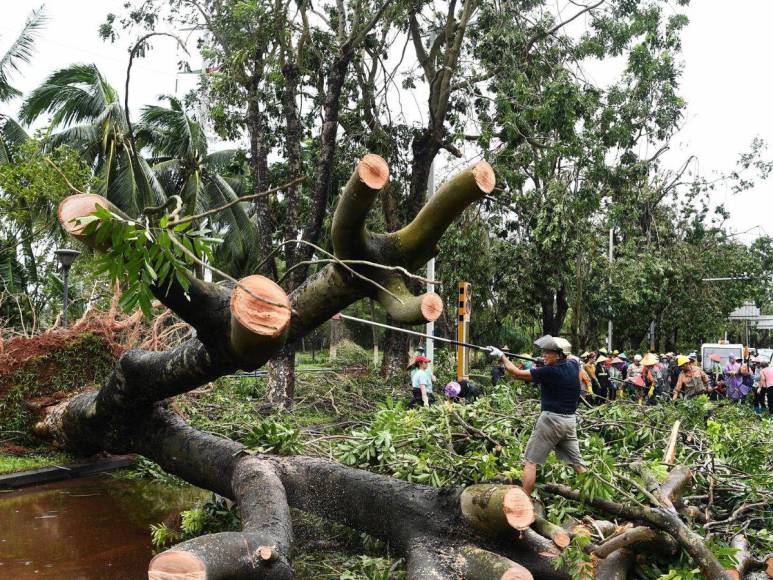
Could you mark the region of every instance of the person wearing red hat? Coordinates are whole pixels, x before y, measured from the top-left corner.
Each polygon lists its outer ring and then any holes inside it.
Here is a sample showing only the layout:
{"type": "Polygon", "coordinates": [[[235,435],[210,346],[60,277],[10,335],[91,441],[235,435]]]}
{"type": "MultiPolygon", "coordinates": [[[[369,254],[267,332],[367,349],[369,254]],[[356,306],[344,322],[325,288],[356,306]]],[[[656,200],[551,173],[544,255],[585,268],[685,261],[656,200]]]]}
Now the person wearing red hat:
{"type": "Polygon", "coordinates": [[[435,402],[435,398],[432,389],[432,374],[428,367],[431,361],[422,355],[418,355],[415,359],[414,363],[416,367],[415,371],[412,371],[412,390],[413,398],[409,406],[412,407],[422,405],[426,407],[435,402]]]}

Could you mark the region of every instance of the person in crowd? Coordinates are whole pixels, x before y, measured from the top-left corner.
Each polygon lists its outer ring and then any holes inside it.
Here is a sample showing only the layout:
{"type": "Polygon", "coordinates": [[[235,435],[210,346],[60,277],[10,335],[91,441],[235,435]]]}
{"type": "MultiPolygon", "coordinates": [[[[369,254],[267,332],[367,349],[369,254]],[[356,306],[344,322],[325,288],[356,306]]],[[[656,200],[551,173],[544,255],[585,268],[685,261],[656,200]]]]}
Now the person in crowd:
{"type": "Polygon", "coordinates": [[[660,364],[657,355],[653,353],[648,353],[641,359],[641,364],[643,368],[642,375],[644,382],[644,386],[646,394],[645,397],[647,404],[652,405],[656,402],[656,396],[662,395],[663,391],[660,364]]]}
{"type": "Polygon", "coordinates": [[[482,390],[477,384],[472,381],[465,379],[459,381],[460,387],[461,387],[459,396],[467,402],[473,402],[482,394],[482,390]]]}
{"type": "Polygon", "coordinates": [[[449,399],[453,402],[457,402],[460,396],[461,390],[461,385],[456,381],[450,381],[444,388],[444,393],[448,399],[449,399]]]}
{"type": "Polygon", "coordinates": [[[499,363],[492,367],[491,374],[491,380],[492,386],[496,386],[499,381],[506,375],[506,372],[503,364],[499,363]]]}
{"type": "Polygon", "coordinates": [[[586,352],[581,358],[583,361],[583,367],[590,379],[593,395],[594,399],[599,387],[598,379],[596,377],[596,352],[586,352]]]}
{"type": "Polygon", "coordinates": [[[624,395],[624,383],[623,374],[621,369],[625,362],[618,357],[614,357],[611,361],[610,365],[608,369],[609,380],[615,390],[610,393],[610,398],[622,399],[624,395]],[[613,398],[612,393],[616,393],[613,398]]]}
{"type": "Polygon", "coordinates": [[[761,393],[763,393],[767,402],[768,417],[773,419],[773,368],[767,360],[766,360],[761,363],[762,368],[760,374],[759,388],[761,393]]]}
{"type": "Polygon", "coordinates": [[[576,362],[579,368],[579,376],[581,384],[581,398],[584,404],[588,406],[591,406],[594,395],[593,385],[590,376],[578,358],[573,356],[567,357],[574,362],[576,362]]]}
{"type": "Polygon", "coordinates": [[[633,358],[633,362],[628,366],[625,378],[625,383],[630,395],[641,404],[644,398],[645,382],[643,376],[643,367],[641,364],[642,356],[636,353],[633,358]]]}
{"type": "Polygon", "coordinates": [[[742,387],[742,378],[740,372],[740,365],[734,355],[730,355],[724,369],[725,382],[727,386],[727,397],[734,402],[738,402],[743,398],[742,387]]]}
{"type": "Polygon", "coordinates": [[[628,376],[629,361],[627,356],[625,352],[623,352],[616,355],[622,362],[620,368],[622,375],[624,381],[628,376]]]}
{"type": "Polygon", "coordinates": [[[409,406],[413,407],[422,405],[426,407],[435,402],[435,398],[432,391],[432,373],[429,369],[429,364],[431,361],[422,355],[418,355],[414,362],[417,365],[415,369],[411,371],[412,389],[413,398],[409,406]]]}
{"type": "Polygon", "coordinates": [[[579,362],[567,358],[571,351],[571,345],[567,340],[547,335],[535,341],[535,345],[542,349],[545,366],[528,370],[517,369],[507,358],[502,351],[493,347],[488,347],[491,356],[503,361],[509,374],[520,380],[533,381],[540,385],[541,397],[541,413],[526,447],[524,472],[522,479],[522,487],[527,494],[531,494],[535,486],[537,465],[543,465],[549,453],[554,449],[558,458],[571,464],[578,474],[586,471],[580,453],[576,429],[576,410],[581,394],[579,362]]]}
{"type": "Polygon", "coordinates": [[[661,387],[661,391],[663,395],[670,398],[671,390],[670,376],[671,370],[671,366],[667,354],[663,354],[660,358],[659,373],[660,377],[659,378],[661,387]]]}
{"type": "Polygon", "coordinates": [[[681,370],[679,366],[676,361],[676,355],[672,352],[670,352],[665,355],[669,360],[669,367],[670,375],[669,379],[670,385],[670,391],[672,392],[675,387],[679,377],[681,370]]]}
{"type": "Polygon", "coordinates": [[[709,383],[708,377],[702,369],[696,365],[687,356],[679,355],[676,361],[681,370],[677,383],[672,393],[672,400],[676,400],[683,390],[686,398],[692,397],[706,391],[709,383]]]}
{"type": "Polygon", "coordinates": [[[611,361],[612,360],[601,354],[596,360],[595,375],[598,383],[598,387],[596,393],[596,402],[603,403],[610,399],[614,393],[614,388],[609,379],[609,370],[611,366],[611,361]]]}
{"type": "Polygon", "coordinates": [[[741,382],[741,391],[742,401],[751,399],[751,402],[753,406],[754,384],[754,373],[753,362],[749,361],[740,366],[741,382]]]}
{"type": "Polygon", "coordinates": [[[719,354],[715,353],[710,355],[711,366],[709,374],[709,397],[712,401],[716,401],[723,397],[726,386],[724,380],[724,372],[721,363],[721,358],[719,354]]]}
{"type": "Polygon", "coordinates": [[[756,413],[761,414],[765,412],[766,402],[765,398],[766,396],[766,389],[762,387],[763,381],[763,372],[765,368],[766,359],[762,357],[757,357],[754,359],[757,363],[756,367],[753,396],[753,408],[756,413]]]}

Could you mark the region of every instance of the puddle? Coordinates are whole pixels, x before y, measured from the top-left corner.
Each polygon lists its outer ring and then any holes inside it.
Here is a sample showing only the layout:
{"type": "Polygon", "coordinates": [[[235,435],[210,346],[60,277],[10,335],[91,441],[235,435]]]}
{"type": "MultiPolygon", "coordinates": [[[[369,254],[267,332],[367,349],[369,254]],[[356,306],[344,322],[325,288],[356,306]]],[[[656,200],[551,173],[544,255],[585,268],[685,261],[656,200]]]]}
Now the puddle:
{"type": "Polygon", "coordinates": [[[136,580],[146,578],[147,563],[153,555],[149,524],[163,522],[173,526],[180,511],[189,508],[206,493],[195,488],[170,486],[150,481],[122,480],[103,474],[97,476],[42,485],[9,492],[0,492],[0,578],[19,580],[46,578],[62,580],[136,580]]]}

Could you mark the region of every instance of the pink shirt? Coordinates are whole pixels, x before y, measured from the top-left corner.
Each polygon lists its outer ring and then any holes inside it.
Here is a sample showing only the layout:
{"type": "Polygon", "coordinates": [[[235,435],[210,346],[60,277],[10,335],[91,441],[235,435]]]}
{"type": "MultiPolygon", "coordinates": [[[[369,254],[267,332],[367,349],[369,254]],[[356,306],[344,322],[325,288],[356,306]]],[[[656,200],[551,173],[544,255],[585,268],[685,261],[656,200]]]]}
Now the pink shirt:
{"type": "Polygon", "coordinates": [[[769,366],[761,370],[761,382],[767,387],[773,387],[773,367],[769,366]]]}

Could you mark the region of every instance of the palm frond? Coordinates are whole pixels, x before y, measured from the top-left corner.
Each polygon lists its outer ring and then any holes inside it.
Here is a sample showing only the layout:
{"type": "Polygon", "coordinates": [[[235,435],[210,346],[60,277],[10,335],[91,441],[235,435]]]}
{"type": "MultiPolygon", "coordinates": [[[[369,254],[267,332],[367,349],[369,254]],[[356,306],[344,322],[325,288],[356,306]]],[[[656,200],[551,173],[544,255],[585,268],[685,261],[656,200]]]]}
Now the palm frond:
{"type": "MultiPolygon", "coordinates": [[[[215,257],[219,267],[235,275],[241,275],[245,266],[249,261],[251,248],[255,246],[257,238],[257,231],[254,223],[249,218],[242,204],[237,204],[211,217],[213,227],[218,230],[223,239],[223,243],[216,248],[215,257]]],[[[239,197],[224,178],[216,174],[207,174],[205,192],[209,210],[229,202],[239,197]]]]}
{"type": "Polygon", "coordinates": [[[39,32],[44,26],[47,20],[42,5],[29,15],[21,32],[0,60],[0,102],[19,95],[19,91],[10,85],[10,77],[13,72],[18,72],[22,63],[28,64],[31,60],[34,50],[34,44],[39,32]]]}
{"type": "Polygon", "coordinates": [[[26,142],[30,138],[28,134],[20,124],[11,117],[4,117],[0,129],[0,164],[3,164],[12,162],[14,152],[26,142]]]}
{"type": "Polygon", "coordinates": [[[32,91],[23,104],[20,113],[20,119],[28,125],[47,112],[52,114],[51,126],[55,127],[60,126],[68,126],[73,123],[92,122],[102,115],[108,107],[118,101],[118,94],[105,80],[94,64],[75,64],[53,72],[42,85],[32,91]]]}

